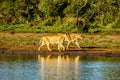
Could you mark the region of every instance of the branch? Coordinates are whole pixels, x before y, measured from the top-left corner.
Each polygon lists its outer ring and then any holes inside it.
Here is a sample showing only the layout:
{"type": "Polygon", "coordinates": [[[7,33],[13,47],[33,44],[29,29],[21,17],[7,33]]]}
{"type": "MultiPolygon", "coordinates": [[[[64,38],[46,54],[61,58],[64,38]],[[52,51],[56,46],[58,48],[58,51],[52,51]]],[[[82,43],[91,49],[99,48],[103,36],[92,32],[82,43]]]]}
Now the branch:
{"type": "Polygon", "coordinates": [[[85,3],[81,8],[81,9],[86,6],[86,5],[88,1],[86,0],[85,3]]]}

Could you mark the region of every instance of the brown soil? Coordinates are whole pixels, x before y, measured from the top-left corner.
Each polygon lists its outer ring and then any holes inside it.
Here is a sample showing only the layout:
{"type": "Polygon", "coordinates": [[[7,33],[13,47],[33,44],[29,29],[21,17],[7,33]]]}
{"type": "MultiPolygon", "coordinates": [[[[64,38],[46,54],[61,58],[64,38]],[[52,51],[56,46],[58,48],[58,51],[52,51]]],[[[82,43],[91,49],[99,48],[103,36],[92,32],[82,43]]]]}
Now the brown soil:
{"type": "Polygon", "coordinates": [[[58,52],[56,49],[56,46],[52,46],[52,48],[53,52],[49,52],[46,48],[46,46],[44,46],[40,52],[37,50],[38,46],[39,45],[37,45],[41,37],[41,36],[46,35],[51,35],[53,34],[45,33],[40,34],[42,33],[5,33],[1,32],[0,35],[0,53],[10,53],[14,54],[15,52],[16,54],[19,53],[27,54],[25,53],[36,54],[48,54],[55,55],[57,54],[66,55],[64,54],[69,55],[75,55],[92,56],[120,56],[120,36],[118,35],[114,35],[98,34],[83,34],[83,40],[80,41],[80,43],[81,49],[75,48],[75,45],[73,44],[71,44],[70,49],[62,52],[58,52]]]}

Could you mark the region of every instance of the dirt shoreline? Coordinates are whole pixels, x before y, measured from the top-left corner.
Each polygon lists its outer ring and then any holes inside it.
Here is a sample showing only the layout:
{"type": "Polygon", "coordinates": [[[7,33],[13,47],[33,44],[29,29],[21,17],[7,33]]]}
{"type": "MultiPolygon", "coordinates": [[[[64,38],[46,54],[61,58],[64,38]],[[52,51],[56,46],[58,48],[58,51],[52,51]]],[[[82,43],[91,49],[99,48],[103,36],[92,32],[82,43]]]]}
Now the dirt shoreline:
{"type": "Polygon", "coordinates": [[[4,49],[0,49],[0,54],[35,54],[50,55],[66,55],[81,56],[99,56],[114,57],[120,57],[120,50],[116,49],[118,50],[113,49],[115,50],[107,49],[99,49],[93,48],[95,49],[90,49],[86,48],[88,49],[74,50],[70,49],[72,50],[67,50],[65,51],[59,52],[56,50],[54,50],[51,52],[43,50],[44,51],[30,50],[11,50],[7,49],[9,50],[4,49]]]}
{"type": "Polygon", "coordinates": [[[0,32],[0,53],[2,54],[6,54],[4,53],[9,54],[44,54],[57,55],[61,54],[59,55],[72,55],[89,56],[120,56],[120,37],[117,33],[117,35],[113,34],[114,35],[108,34],[83,34],[83,38],[80,42],[81,49],[80,50],[74,47],[76,46],[72,45],[71,45],[69,50],[63,51],[64,52],[59,52],[56,50],[56,46],[53,46],[52,48],[53,52],[49,52],[46,48],[45,46],[41,49],[43,50],[39,52],[37,49],[38,47],[38,45],[37,45],[41,37],[42,36],[47,35],[51,35],[51,33],[13,33],[15,34],[0,32]]]}

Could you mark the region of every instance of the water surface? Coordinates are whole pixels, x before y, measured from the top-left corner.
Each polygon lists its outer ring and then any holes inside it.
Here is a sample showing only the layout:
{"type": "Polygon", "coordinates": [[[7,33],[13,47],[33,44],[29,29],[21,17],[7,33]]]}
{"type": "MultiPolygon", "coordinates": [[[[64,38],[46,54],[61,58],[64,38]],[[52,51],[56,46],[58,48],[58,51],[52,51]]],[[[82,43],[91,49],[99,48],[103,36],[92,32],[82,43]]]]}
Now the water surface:
{"type": "Polygon", "coordinates": [[[82,56],[71,56],[67,55],[63,56],[59,55],[54,56],[48,55],[29,54],[0,54],[0,80],[120,80],[120,58],[118,57],[96,57],[88,56],[90,57],[82,56]]]}

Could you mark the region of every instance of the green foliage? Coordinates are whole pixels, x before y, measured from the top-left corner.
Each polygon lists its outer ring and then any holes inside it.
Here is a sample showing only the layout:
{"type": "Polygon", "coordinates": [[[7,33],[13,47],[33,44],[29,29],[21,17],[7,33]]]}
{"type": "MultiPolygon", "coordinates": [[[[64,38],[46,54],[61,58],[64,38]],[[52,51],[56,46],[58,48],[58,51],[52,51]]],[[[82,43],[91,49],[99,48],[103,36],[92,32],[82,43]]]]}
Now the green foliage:
{"type": "Polygon", "coordinates": [[[67,31],[76,32],[88,32],[92,33],[97,32],[111,32],[115,30],[115,31],[120,29],[120,1],[118,0],[75,0],[1,0],[0,3],[0,31],[12,31],[12,30],[20,32],[63,32],[67,31]],[[41,31],[42,27],[44,30],[41,31]],[[16,26],[17,24],[17,28],[16,26]]]}
{"type": "Polygon", "coordinates": [[[10,31],[19,32],[29,32],[33,31],[31,27],[30,29],[30,26],[26,24],[19,24],[15,25],[1,25],[0,27],[0,31],[9,31],[12,32],[10,31]]]}

